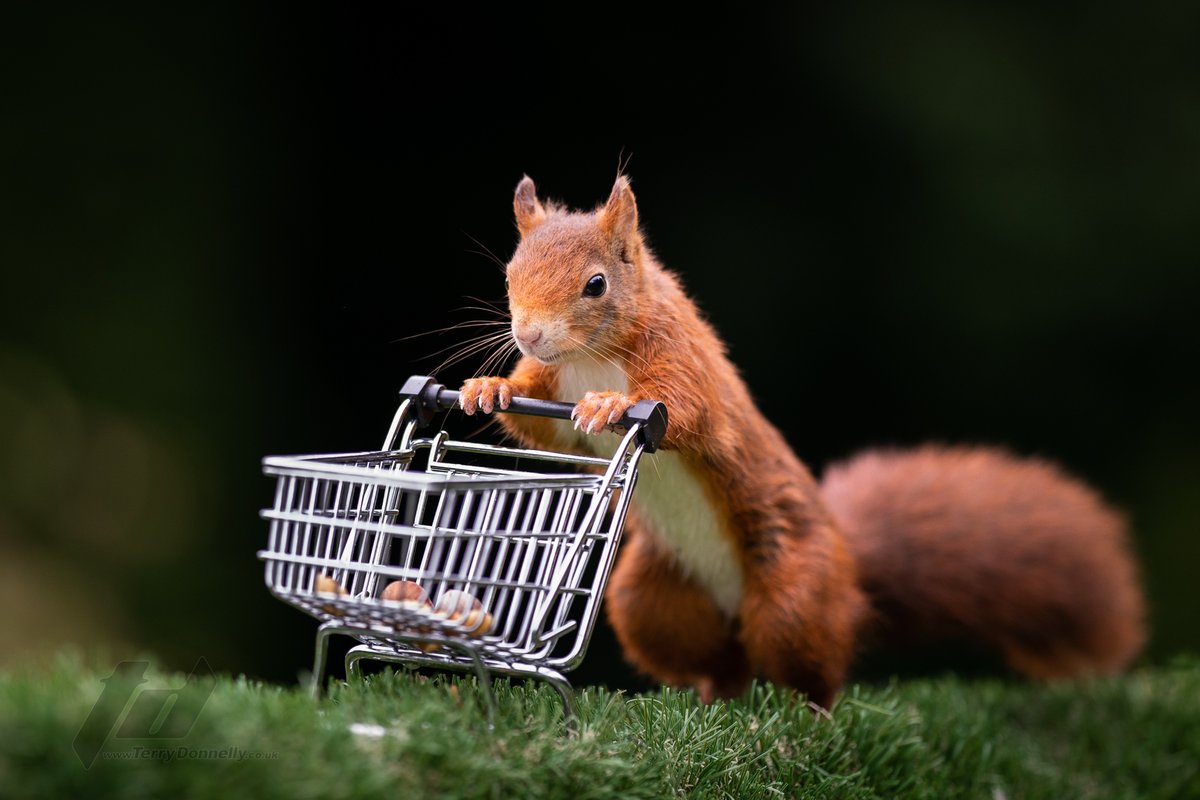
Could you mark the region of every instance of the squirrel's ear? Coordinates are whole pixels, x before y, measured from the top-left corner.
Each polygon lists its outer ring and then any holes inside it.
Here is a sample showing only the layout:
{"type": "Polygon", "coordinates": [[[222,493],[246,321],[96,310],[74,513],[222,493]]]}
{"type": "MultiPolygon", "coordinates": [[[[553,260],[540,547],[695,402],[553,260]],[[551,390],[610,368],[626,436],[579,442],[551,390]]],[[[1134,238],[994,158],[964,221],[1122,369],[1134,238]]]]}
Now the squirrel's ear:
{"type": "Polygon", "coordinates": [[[513,203],[516,222],[522,236],[526,235],[532,229],[545,220],[546,212],[537,197],[535,184],[531,178],[525,175],[516,188],[513,203]]]}
{"type": "Polygon", "coordinates": [[[637,211],[636,200],[627,177],[623,175],[618,175],[608,199],[599,216],[600,225],[612,238],[632,239],[637,229],[637,211]]]}

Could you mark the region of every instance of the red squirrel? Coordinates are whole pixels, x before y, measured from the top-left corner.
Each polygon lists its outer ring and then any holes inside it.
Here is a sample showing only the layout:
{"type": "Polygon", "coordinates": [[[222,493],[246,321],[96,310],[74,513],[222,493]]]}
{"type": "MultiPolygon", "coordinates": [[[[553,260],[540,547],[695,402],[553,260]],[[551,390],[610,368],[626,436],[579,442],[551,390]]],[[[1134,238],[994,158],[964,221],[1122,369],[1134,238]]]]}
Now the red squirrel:
{"type": "Polygon", "coordinates": [[[575,402],[574,423],[503,414],[504,429],[526,446],[611,455],[617,437],[600,435],[638,399],[665,402],[670,423],[658,453],[644,458],[626,524],[626,536],[605,594],[608,617],[627,658],[635,667],[663,683],[695,687],[704,702],[739,695],[755,674],[806,693],[810,702],[830,708],[864,635],[906,642],[958,635],[997,650],[1011,667],[1034,678],[1052,678],[1120,671],[1144,643],[1142,598],[1122,519],[1091,490],[1046,462],[1018,459],[996,449],[926,447],[906,452],[869,452],[830,470],[821,486],[756,406],[718,335],[684,291],[677,276],[659,264],[640,232],[636,200],[626,176],[619,175],[606,202],[590,213],[540,201],[528,176],[515,189],[514,208],[520,241],[506,269],[512,335],[522,355],[510,376],[469,379],[461,388],[461,405],[467,414],[505,409],[513,395],[575,402]]]}

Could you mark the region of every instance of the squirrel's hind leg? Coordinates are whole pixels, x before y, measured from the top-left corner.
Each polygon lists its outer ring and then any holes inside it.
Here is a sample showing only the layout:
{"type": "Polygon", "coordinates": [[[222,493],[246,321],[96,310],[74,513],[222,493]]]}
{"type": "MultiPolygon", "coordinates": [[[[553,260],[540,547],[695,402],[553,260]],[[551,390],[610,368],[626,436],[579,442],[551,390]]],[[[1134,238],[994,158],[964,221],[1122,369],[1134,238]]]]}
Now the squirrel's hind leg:
{"type": "Polygon", "coordinates": [[[701,586],[686,576],[672,558],[636,529],[636,523],[631,513],[626,524],[626,537],[606,593],[608,615],[627,660],[641,671],[662,682],[673,685],[695,687],[704,703],[740,695],[750,682],[750,672],[745,653],[736,636],[734,624],[715,604],[701,586]]]}
{"type": "Polygon", "coordinates": [[[780,535],[773,539],[771,558],[752,559],[753,568],[748,570],[740,612],[742,641],[753,669],[775,683],[785,685],[805,693],[810,703],[830,709],[854,655],[858,629],[866,610],[866,602],[854,580],[853,565],[839,540],[828,552],[814,537],[837,535],[833,531],[811,530],[804,539],[780,535]],[[826,558],[807,551],[811,547],[818,553],[831,552],[826,558]]]}

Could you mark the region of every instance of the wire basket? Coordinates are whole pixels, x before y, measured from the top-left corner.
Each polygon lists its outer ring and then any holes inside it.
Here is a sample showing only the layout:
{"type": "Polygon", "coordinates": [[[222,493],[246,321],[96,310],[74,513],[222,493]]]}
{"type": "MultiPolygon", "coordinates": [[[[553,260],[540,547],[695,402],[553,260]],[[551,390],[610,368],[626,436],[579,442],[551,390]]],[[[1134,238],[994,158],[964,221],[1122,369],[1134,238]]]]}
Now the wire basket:
{"type": "MultiPolygon", "coordinates": [[[[423,375],[408,379],[381,452],[264,458],[263,473],[276,479],[273,507],[261,513],[269,522],[268,546],[257,555],[266,562],[265,581],[273,595],[319,619],[313,674],[314,693],[322,689],[329,636],[342,633],[359,639],[345,659],[348,675],[363,658],[476,672],[492,717],[493,705],[488,677],[493,673],[541,678],[559,690],[568,719],[574,719],[574,699],[566,676],[584,657],[619,540],[641,454],[654,451],[666,428],[665,406],[651,401],[638,402],[613,429],[624,435],[611,459],[450,440],[445,431],[419,437],[438,410],[456,407],[459,395],[423,375]],[[554,465],[555,472],[531,472],[531,463],[554,465]]],[[[514,397],[507,412],[569,419],[573,405],[514,397]]]]}

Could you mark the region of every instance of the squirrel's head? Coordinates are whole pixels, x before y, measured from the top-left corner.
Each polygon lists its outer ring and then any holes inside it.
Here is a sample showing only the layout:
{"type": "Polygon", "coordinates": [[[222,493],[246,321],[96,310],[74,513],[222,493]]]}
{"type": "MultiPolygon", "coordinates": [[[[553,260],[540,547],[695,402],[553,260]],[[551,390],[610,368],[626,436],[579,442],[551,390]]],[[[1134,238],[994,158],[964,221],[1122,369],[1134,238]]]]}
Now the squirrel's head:
{"type": "Polygon", "coordinates": [[[552,204],[543,205],[538,199],[534,182],[527,176],[517,185],[513,206],[521,239],[507,267],[507,284],[513,336],[521,352],[547,364],[573,360],[605,360],[618,352],[629,335],[631,320],[635,318],[641,288],[645,247],[638,229],[636,200],[626,177],[618,176],[606,204],[589,213],[570,212],[552,204]]]}

